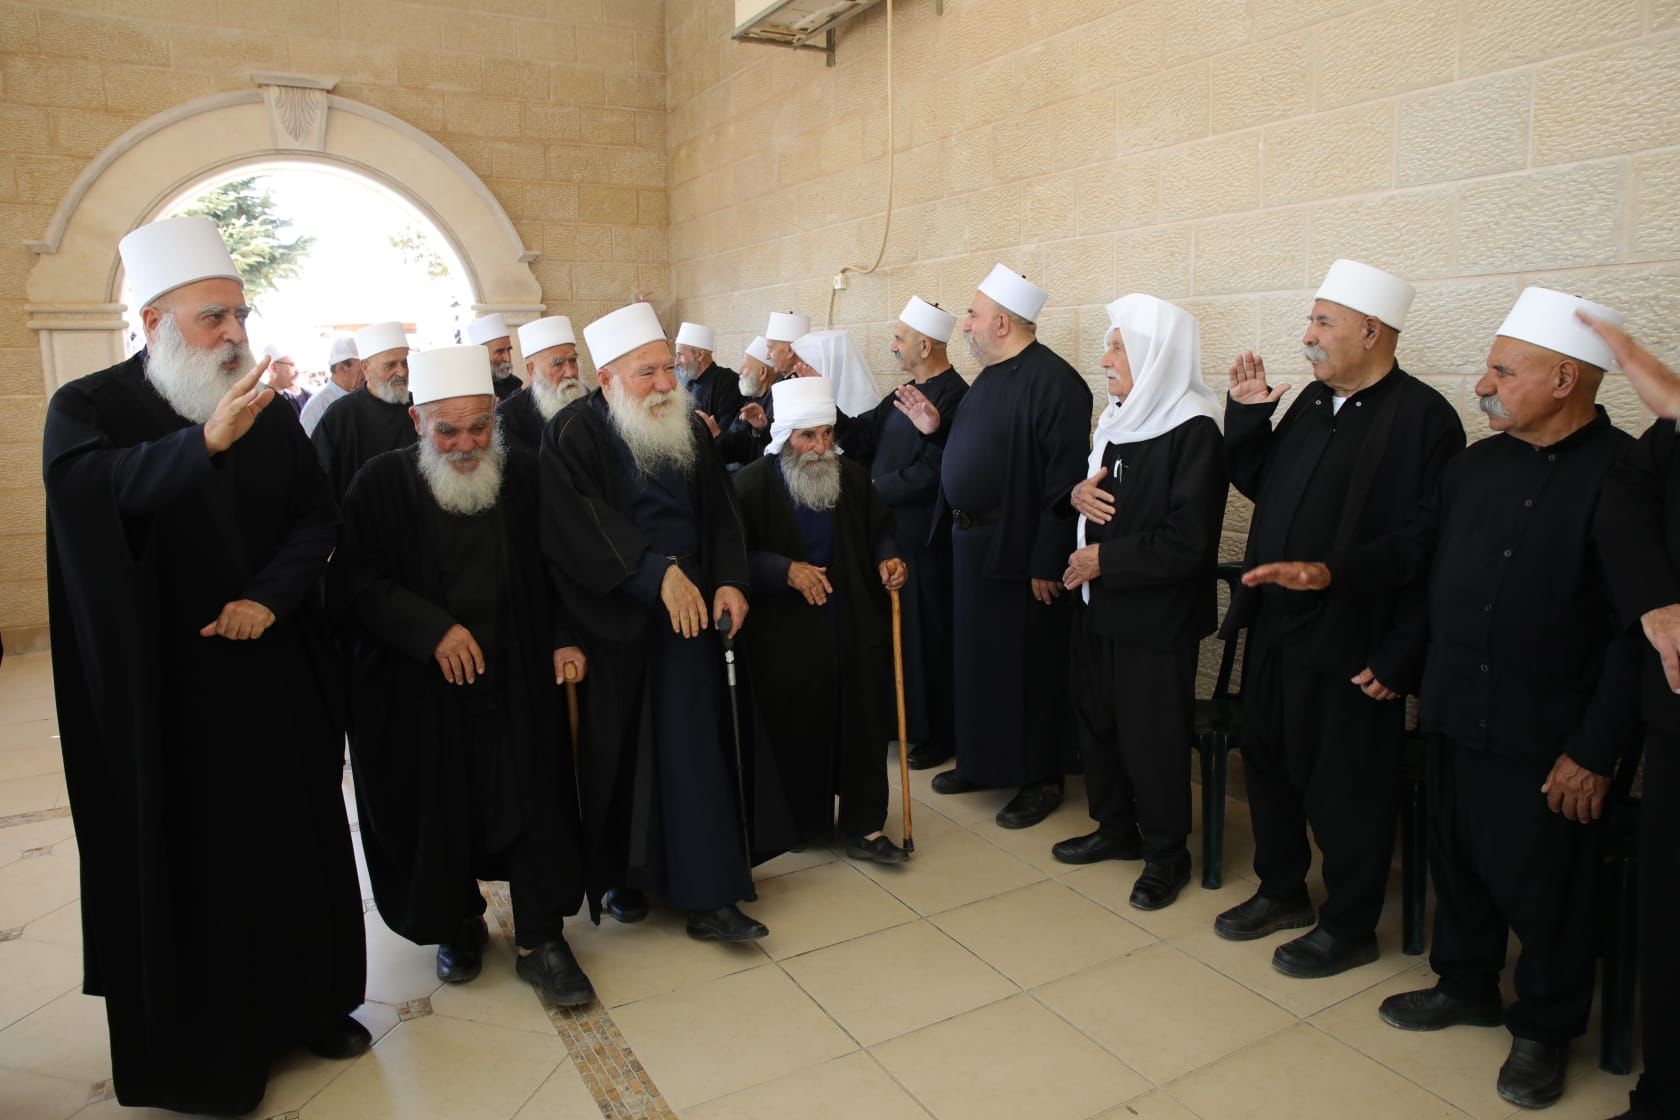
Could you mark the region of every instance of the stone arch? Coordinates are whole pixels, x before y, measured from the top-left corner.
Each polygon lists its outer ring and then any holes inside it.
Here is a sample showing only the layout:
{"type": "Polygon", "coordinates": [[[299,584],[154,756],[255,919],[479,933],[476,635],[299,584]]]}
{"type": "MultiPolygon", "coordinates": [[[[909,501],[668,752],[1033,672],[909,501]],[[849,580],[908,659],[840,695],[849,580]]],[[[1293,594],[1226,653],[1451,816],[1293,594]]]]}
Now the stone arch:
{"type": "Polygon", "coordinates": [[[429,135],[383,110],[330,93],[337,80],[300,75],[257,73],[253,90],[227,92],[189,101],[141,122],[117,139],[87,166],[62,200],[41,240],[26,243],[38,255],[27,282],[29,327],[38,334],[47,395],[65,381],[121,360],[123,328],[118,242],[191,185],[250,162],[318,162],[354,172],[405,198],[437,228],[465,267],[476,313],[501,312],[511,324],[527,321],[543,313],[541,288],[529,265],[539,254],[525,247],[511,221],[483,181],[455,155],[429,135]]]}

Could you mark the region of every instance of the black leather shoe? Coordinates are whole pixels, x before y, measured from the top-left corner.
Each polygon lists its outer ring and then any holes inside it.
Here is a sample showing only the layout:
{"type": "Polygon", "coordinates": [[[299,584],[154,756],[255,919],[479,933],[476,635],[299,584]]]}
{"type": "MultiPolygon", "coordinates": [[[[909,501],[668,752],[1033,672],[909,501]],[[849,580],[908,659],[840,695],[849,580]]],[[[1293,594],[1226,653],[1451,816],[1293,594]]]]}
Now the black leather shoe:
{"type": "Polygon", "coordinates": [[[1050,852],[1057,861],[1068,864],[1083,865],[1112,859],[1129,861],[1143,858],[1142,838],[1134,829],[1124,835],[1116,837],[1106,835],[1099,830],[1089,834],[1064,840],[1053,844],[1050,852]]]}
{"type": "Polygon", "coordinates": [[[1023,786],[1011,800],[996,814],[996,823],[1001,827],[1013,829],[1027,828],[1038,824],[1058,808],[1062,800],[1062,788],[1056,784],[1023,786]]]}
{"type": "Polygon", "coordinates": [[[1398,1029],[1416,1031],[1434,1031],[1457,1025],[1496,1027],[1503,1024],[1503,1005],[1497,990],[1478,1000],[1467,1000],[1452,995],[1438,985],[1432,988],[1396,994],[1383,1000],[1379,1007],[1379,1015],[1385,1023],[1398,1029]]]}
{"type": "Polygon", "coordinates": [[[436,955],[436,974],[438,979],[446,983],[464,983],[475,979],[481,972],[484,946],[488,943],[488,930],[483,918],[475,918],[468,925],[461,940],[457,942],[439,944],[436,955]]]}
{"type": "Polygon", "coordinates": [[[1554,1044],[1514,1037],[1509,1055],[1500,1070],[1496,1089],[1502,1099],[1521,1108],[1540,1109],[1550,1106],[1560,1098],[1564,1089],[1568,1052],[1567,1044],[1554,1044]]]}
{"type": "Polygon", "coordinates": [[[1183,852],[1176,858],[1162,862],[1147,862],[1129,897],[1129,905],[1136,909],[1150,911],[1162,909],[1171,904],[1190,879],[1191,861],[1189,852],[1183,852]]]}
{"type": "Polygon", "coordinates": [[[952,757],[953,753],[949,748],[935,743],[923,743],[915,746],[908,752],[908,767],[913,770],[923,770],[932,769],[945,763],[952,757]]]}
{"type": "Polygon", "coordinates": [[[956,794],[976,791],[985,787],[970,782],[960,777],[957,770],[954,768],[935,775],[931,782],[931,787],[935,793],[944,794],[956,794]]]}
{"type": "Polygon", "coordinates": [[[562,938],[542,943],[528,954],[518,955],[516,962],[516,974],[534,986],[553,1004],[563,1007],[581,1006],[590,1003],[594,998],[593,988],[567,943],[562,938]]]}
{"type": "Polygon", "coordinates": [[[687,922],[687,935],[693,939],[705,941],[742,942],[760,939],[768,935],[767,927],[746,915],[734,903],[712,910],[689,911],[687,922]]]}
{"type": "Polygon", "coordinates": [[[885,834],[870,839],[860,838],[852,838],[847,841],[846,854],[849,858],[886,864],[905,863],[909,854],[902,848],[895,844],[885,834]]]}
{"type": "Polygon", "coordinates": [[[1380,954],[1374,933],[1348,939],[1338,938],[1320,926],[1307,934],[1278,946],[1273,955],[1273,967],[1282,974],[1296,978],[1313,979],[1330,977],[1377,960],[1380,954]]]}
{"type": "Polygon", "coordinates": [[[646,919],[649,913],[649,906],[645,895],[641,890],[629,887],[616,887],[608,890],[603,897],[602,902],[603,909],[618,922],[628,924],[638,923],[646,919]]]}
{"type": "Polygon", "coordinates": [[[345,1015],[309,1039],[306,1045],[308,1050],[317,1056],[331,1060],[349,1060],[367,1051],[372,1043],[370,1031],[350,1015],[345,1015]]]}
{"type": "Polygon", "coordinates": [[[1298,896],[1287,900],[1272,899],[1258,892],[1247,901],[1220,914],[1215,920],[1214,927],[1217,934],[1224,939],[1238,941],[1254,940],[1281,930],[1311,927],[1316,921],[1316,913],[1304,890],[1298,896]]]}

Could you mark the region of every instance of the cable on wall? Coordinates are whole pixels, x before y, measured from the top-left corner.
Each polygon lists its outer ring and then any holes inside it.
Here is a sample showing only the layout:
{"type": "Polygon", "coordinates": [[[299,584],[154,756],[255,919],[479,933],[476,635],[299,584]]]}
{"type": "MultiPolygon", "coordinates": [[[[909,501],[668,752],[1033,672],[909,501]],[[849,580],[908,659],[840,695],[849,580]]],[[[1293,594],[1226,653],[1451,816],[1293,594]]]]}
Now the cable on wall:
{"type": "Polygon", "coordinates": [[[874,261],[869,266],[845,264],[833,277],[824,327],[832,327],[837,294],[846,288],[846,274],[868,275],[877,271],[883,260],[889,237],[894,209],[896,165],[894,105],[893,35],[894,0],[886,0],[886,85],[888,146],[888,181],[885,214],[880,244],[874,261]]]}

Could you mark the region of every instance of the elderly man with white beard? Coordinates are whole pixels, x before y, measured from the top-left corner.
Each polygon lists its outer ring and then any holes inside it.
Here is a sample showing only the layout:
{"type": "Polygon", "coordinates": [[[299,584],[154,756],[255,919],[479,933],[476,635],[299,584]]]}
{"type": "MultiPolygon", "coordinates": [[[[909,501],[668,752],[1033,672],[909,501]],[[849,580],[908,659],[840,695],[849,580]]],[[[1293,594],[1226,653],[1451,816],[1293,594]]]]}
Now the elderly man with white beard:
{"type": "Polygon", "coordinates": [[[123,239],[119,252],[139,303],[148,346],[127,361],[68,383],[52,396],[44,433],[48,583],[53,666],[65,771],[80,853],[85,993],[104,997],[116,1094],[121,1104],[230,1115],[258,1107],[272,1061],[295,1045],[344,1059],[367,1049],[369,1034],[348,1014],[363,1001],[364,957],[360,896],[340,787],[343,734],[331,688],[335,655],[314,595],[336,537],[336,515],[327,483],[295,419],[251,366],[242,283],[216,228],[206,217],[183,217],[143,226],[123,239]],[[262,686],[284,676],[290,683],[284,696],[262,686]]]}
{"type": "Polygon", "coordinates": [[[744,464],[752,462],[762,455],[769,440],[775,402],[769,390],[779,380],[797,375],[796,369],[799,359],[792,344],[810,333],[810,318],[806,315],[788,312],[773,312],[768,316],[762,362],[769,372],[761,379],[758,393],[748,394],[744,381],[740,386],[744,400],[735,422],[721,437],[720,448],[726,462],[744,464]]]}
{"type": "Polygon", "coordinates": [[[839,798],[838,832],[851,858],[886,863],[904,862],[907,854],[882,832],[889,794],[880,752],[892,735],[892,663],[886,590],[902,589],[908,572],[895,540],[892,513],[859,460],[841,456],[833,438],[837,413],[831,381],[819,377],[783,380],[773,388],[778,420],[766,455],[733,476],[746,533],[752,583],[759,601],[754,626],[742,640],[753,698],[801,838],[826,844],[836,833],[835,798],[839,798]]]}
{"type": "Polygon", "coordinates": [[[493,313],[474,320],[467,325],[465,332],[469,343],[484,346],[489,356],[493,377],[494,394],[499,401],[505,401],[523,387],[513,368],[513,347],[511,333],[502,315],[493,313]]]}
{"type": "Polygon", "coordinates": [[[310,437],[330,482],[335,500],[341,501],[360,467],[379,453],[412,446],[416,434],[408,412],[409,400],[408,336],[402,323],[391,320],[362,327],[354,336],[357,352],[363,356],[364,385],[328,407],[310,437]]]}
{"type": "Polygon", "coordinates": [[[544,430],[540,458],[542,478],[541,545],[559,596],[592,663],[584,694],[584,736],[578,764],[592,914],[603,905],[619,921],[639,921],[648,914],[647,892],[686,914],[688,935],[699,940],[742,941],[765,937],[766,927],[742,913],[736,903],[755,898],[748,860],[781,850],[787,825],[736,800],[748,788],[762,801],[777,787],[766,752],[756,753],[754,773],[740,774],[729,751],[719,630],[738,633],[747,617],[748,568],[744,533],[726,473],[674,372],[673,354],[651,305],[636,303],[596,320],[583,331],[602,387],[564,410],[544,430]],[[742,836],[743,818],[753,818],[750,843],[742,836]]]}
{"type": "Polygon", "coordinates": [[[526,357],[527,383],[523,388],[504,399],[497,407],[497,418],[510,445],[535,453],[539,447],[543,426],[564,407],[588,393],[580,375],[575,335],[568,316],[548,316],[519,327],[520,346],[526,357]]]}
{"type": "Polygon", "coordinates": [[[589,1003],[593,991],[562,935],[563,919],[579,909],[583,890],[573,778],[558,745],[565,739],[559,689],[569,666],[580,680],[588,668],[540,568],[525,561],[533,550],[538,496],[535,458],[527,451],[507,452],[495,419],[489,360],[482,347],[456,345],[413,355],[411,419],[420,437],[417,446],[378,455],[360,471],[343,503],[344,530],[327,579],[329,608],[347,630],[353,659],[349,737],[366,859],[380,915],[393,930],[417,944],[437,944],[436,975],[447,984],[470,981],[480,973],[487,932],[478,880],[509,880],[518,948],[516,971],[560,1007],[589,1003]]]}
{"type": "Polygon", "coordinates": [[[711,433],[719,453],[728,468],[734,470],[756,460],[763,452],[764,443],[768,437],[768,426],[761,432],[740,417],[740,411],[753,403],[759,405],[758,413],[763,413],[763,404],[770,400],[770,390],[778,375],[770,363],[769,344],[763,335],[754,338],[745,349],[737,377],[737,390],[740,400],[734,419],[729,425],[721,426],[705,412],[700,417],[711,433]]]}

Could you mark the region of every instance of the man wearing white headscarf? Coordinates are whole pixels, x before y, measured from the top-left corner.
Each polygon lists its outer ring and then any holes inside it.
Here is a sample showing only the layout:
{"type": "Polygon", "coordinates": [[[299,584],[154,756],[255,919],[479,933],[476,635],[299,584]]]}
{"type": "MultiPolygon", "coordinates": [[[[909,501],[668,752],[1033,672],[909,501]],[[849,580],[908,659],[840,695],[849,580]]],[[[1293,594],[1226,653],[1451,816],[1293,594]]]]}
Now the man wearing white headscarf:
{"type": "Polygon", "coordinates": [[[874,407],[881,396],[870,369],[847,331],[843,329],[827,329],[809,333],[793,343],[796,358],[795,371],[800,376],[818,375],[830,381],[835,402],[840,412],[849,415],[858,415],[874,407]]]}
{"type": "Polygon", "coordinates": [[[1080,547],[1069,559],[1063,585],[1082,597],[1074,621],[1073,690],[1090,811],[1098,831],[1055,844],[1052,855],[1066,864],[1142,857],[1147,863],[1129,898],[1134,909],[1155,910],[1171,904],[1190,877],[1191,788],[1183,751],[1192,736],[1198,642],[1216,628],[1215,569],[1228,487],[1217,397],[1202,381],[1198,322],[1187,311],[1148,295],[1131,294],[1108,305],[1110,329],[1103,359],[1111,399],[1094,432],[1087,478],[1071,490],[1080,547]]]}

